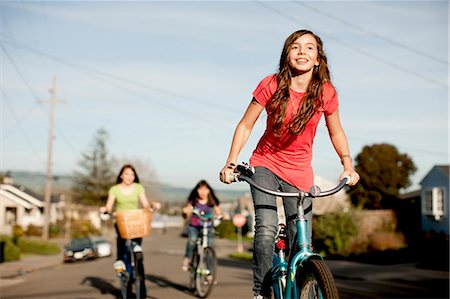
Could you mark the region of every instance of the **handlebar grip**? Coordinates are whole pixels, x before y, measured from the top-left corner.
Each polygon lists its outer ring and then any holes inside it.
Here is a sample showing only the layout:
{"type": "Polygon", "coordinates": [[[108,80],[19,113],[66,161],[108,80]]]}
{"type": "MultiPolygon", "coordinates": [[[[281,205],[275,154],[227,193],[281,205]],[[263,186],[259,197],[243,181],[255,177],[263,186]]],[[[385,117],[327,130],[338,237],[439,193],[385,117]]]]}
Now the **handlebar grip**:
{"type": "Polygon", "coordinates": [[[234,173],[233,176],[232,182],[239,182],[240,180],[239,179],[240,173],[234,173]]]}
{"type": "Polygon", "coordinates": [[[107,213],[109,212],[103,212],[105,213],[100,213],[100,219],[104,221],[106,221],[110,219],[111,218],[111,214],[107,213]]]}
{"type": "Polygon", "coordinates": [[[251,177],[255,172],[255,168],[251,165],[247,163],[243,162],[236,166],[236,168],[237,172],[242,174],[248,177],[251,177]]]}
{"type": "Polygon", "coordinates": [[[348,185],[351,181],[351,177],[350,176],[346,176],[341,180],[345,180],[345,185],[348,185]]]}

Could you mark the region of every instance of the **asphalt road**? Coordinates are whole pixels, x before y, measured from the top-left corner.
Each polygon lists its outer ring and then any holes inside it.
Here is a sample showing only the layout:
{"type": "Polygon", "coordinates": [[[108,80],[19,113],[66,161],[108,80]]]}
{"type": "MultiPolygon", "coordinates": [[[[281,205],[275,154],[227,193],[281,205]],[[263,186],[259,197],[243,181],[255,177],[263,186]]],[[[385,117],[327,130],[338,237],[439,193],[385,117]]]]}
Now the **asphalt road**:
{"type": "MultiPolygon", "coordinates": [[[[342,298],[448,298],[449,279],[448,272],[417,269],[414,264],[404,264],[385,266],[364,264],[342,261],[327,261],[335,277],[342,298]]],[[[2,289],[0,295],[2,299],[18,298],[22,299],[29,298],[120,298],[119,284],[112,267],[114,257],[109,257],[91,261],[57,265],[48,269],[44,269],[18,277],[16,283],[2,289]]],[[[180,269],[186,239],[179,237],[179,230],[170,230],[164,234],[155,232],[151,237],[144,239],[146,282],[149,299],[172,299],[195,298],[194,294],[188,289],[188,275],[180,269]]],[[[218,283],[213,290],[210,298],[225,299],[251,298],[252,273],[251,266],[248,262],[235,261],[227,257],[227,254],[236,250],[236,244],[227,240],[216,240],[216,246],[219,258],[218,283]]]]}

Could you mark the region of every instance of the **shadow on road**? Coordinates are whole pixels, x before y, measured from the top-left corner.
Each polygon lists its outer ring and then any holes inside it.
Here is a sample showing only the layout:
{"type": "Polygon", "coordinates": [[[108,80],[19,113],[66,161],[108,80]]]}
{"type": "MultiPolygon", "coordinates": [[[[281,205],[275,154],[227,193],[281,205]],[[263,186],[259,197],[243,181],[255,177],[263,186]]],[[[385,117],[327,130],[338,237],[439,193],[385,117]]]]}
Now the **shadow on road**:
{"type": "Polygon", "coordinates": [[[252,269],[252,265],[251,262],[247,261],[237,260],[233,259],[229,259],[219,258],[218,261],[219,266],[224,267],[228,267],[246,269],[252,269]]]}
{"type": "Polygon", "coordinates": [[[116,297],[117,298],[122,298],[120,289],[118,289],[110,283],[104,279],[102,278],[96,277],[92,277],[88,276],[90,277],[85,277],[81,283],[81,284],[85,284],[88,283],[93,287],[99,290],[101,294],[110,294],[116,297]]]}
{"type": "Polygon", "coordinates": [[[164,288],[171,288],[192,296],[195,297],[195,295],[187,286],[176,283],[173,282],[164,277],[149,274],[146,275],[146,280],[148,280],[158,285],[159,287],[164,288]]]}

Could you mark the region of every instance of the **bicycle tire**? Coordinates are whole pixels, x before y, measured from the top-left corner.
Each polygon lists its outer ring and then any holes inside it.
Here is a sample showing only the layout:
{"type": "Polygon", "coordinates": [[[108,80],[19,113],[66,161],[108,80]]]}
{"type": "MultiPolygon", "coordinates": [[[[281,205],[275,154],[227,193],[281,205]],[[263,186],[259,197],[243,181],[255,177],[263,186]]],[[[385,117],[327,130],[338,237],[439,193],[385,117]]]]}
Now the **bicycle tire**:
{"type": "Polygon", "coordinates": [[[196,285],[195,287],[196,270],[197,272],[198,262],[199,258],[197,250],[197,245],[194,249],[192,258],[191,262],[189,266],[189,276],[190,280],[189,289],[193,291],[195,291],[196,285]]]}
{"type": "Polygon", "coordinates": [[[195,283],[197,296],[200,298],[206,298],[211,292],[216,278],[216,274],[217,262],[215,251],[210,247],[206,247],[204,250],[202,259],[199,263],[196,272],[195,283]]]}
{"type": "Polygon", "coordinates": [[[303,267],[299,268],[297,275],[297,285],[299,292],[299,299],[339,299],[339,295],[336,283],[330,270],[323,260],[315,259],[311,259],[304,262],[303,267]]]}
{"type": "Polygon", "coordinates": [[[143,264],[143,256],[142,252],[137,252],[133,254],[135,258],[134,265],[134,283],[136,298],[146,298],[145,276],[145,274],[143,264]]]}
{"type": "Polygon", "coordinates": [[[118,275],[120,283],[120,287],[121,291],[122,299],[126,299],[130,297],[130,286],[128,277],[127,272],[125,272],[118,274],[118,275]]]}

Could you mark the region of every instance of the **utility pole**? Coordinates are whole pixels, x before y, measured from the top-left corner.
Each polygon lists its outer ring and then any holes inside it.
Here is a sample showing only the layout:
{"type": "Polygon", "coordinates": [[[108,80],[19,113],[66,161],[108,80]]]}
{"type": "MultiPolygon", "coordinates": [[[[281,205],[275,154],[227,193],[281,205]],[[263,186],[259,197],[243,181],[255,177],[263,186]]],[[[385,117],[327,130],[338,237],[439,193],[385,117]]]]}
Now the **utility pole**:
{"type": "Polygon", "coordinates": [[[50,102],[50,123],[49,130],[48,149],[47,172],[45,189],[44,198],[45,205],[44,206],[44,218],[42,238],[45,240],[49,240],[50,207],[52,188],[52,151],[54,136],[54,114],[55,106],[57,102],[56,97],[56,77],[54,77],[52,82],[52,86],[49,91],[51,95],[50,102]]]}

